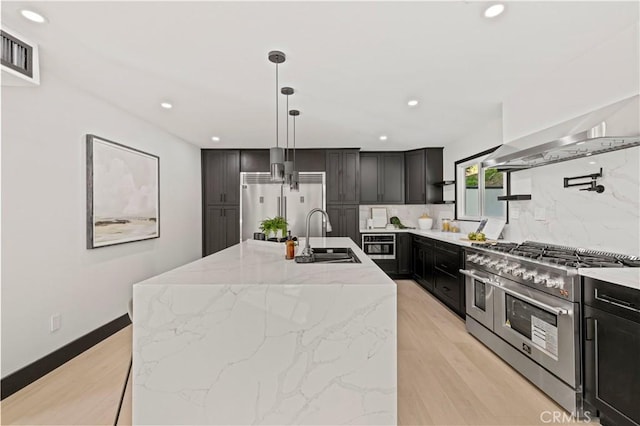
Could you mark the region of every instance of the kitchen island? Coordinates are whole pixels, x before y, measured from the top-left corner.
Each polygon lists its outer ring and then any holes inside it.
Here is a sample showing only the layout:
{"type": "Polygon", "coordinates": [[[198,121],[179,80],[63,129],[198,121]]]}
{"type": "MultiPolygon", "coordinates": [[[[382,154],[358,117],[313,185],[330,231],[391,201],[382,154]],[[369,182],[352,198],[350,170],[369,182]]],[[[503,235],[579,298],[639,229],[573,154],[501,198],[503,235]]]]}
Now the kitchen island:
{"type": "Polygon", "coordinates": [[[134,285],[133,358],[133,424],[219,424],[397,424],[396,321],[396,285],[348,238],[311,238],[311,247],[347,247],[353,250],[362,264],[300,264],[284,259],[283,244],[248,241],[134,285]]]}

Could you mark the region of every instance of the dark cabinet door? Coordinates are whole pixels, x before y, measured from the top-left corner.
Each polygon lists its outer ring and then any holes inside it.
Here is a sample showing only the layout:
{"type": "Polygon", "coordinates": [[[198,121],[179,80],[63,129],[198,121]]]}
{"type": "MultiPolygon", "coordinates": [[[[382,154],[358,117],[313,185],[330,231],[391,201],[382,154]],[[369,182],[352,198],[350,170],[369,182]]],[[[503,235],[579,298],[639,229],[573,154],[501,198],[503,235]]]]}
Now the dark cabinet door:
{"type": "Polygon", "coordinates": [[[358,150],[346,150],[343,152],[342,175],[342,204],[358,204],[360,201],[360,155],[358,150]]]}
{"type": "Polygon", "coordinates": [[[422,148],[421,150],[411,151],[405,153],[405,204],[426,204],[426,191],[425,152],[422,148]]]}
{"type": "Polygon", "coordinates": [[[418,242],[415,239],[412,246],[413,253],[412,260],[412,267],[413,273],[412,275],[413,279],[419,282],[422,278],[424,273],[424,265],[422,245],[418,242]]]}
{"type": "MultiPolygon", "coordinates": [[[[381,194],[381,201],[387,204],[403,204],[405,197],[404,183],[405,179],[404,172],[405,161],[404,157],[404,153],[383,153],[379,162],[380,171],[378,184],[381,194]]],[[[363,179],[364,185],[361,182],[361,192],[366,184],[370,183],[363,179]]]]}
{"type": "Polygon", "coordinates": [[[329,237],[335,237],[342,236],[343,231],[342,212],[342,205],[328,205],[326,210],[328,214],[332,230],[325,234],[329,237]]]}
{"type": "Polygon", "coordinates": [[[361,245],[359,230],[359,205],[346,205],[342,207],[343,215],[343,232],[343,236],[351,238],[357,245],[361,245]]]}
{"type": "Polygon", "coordinates": [[[329,150],[326,154],[326,184],[327,204],[338,204],[342,202],[342,190],[341,186],[342,164],[342,152],[338,150],[329,150]]]}
{"type": "Polygon", "coordinates": [[[398,274],[403,275],[408,275],[412,274],[412,238],[410,234],[406,233],[397,233],[396,236],[397,251],[396,249],[397,256],[398,270],[398,274]]]}
{"type": "Polygon", "coordinates": [[[600,411],[600,422],[604,425],[632,426],[640,423],[640,405],[638,401],[640,390],[640,323],[585,305],[585,400],[600,411]]]}
{"type": "Polygon", "coordinates": [[[380,186],[380,181],[379,170],[381,169],[380,162],[380,155],[376,153],[360,153],[360,176],[361,184],[360,203],[365,204],[375,204],[382,201],[380,186]]]}
{"type": "MultiPolygon", "coordinates": [[[[301,172],[319,172],[326,171],[325,151],[320,149],[302,149],[296,151],[295,157],[296,169],[301,172]]],[[[293,154],[290,159],[293,161],[293,154]]]]}
{"type": "Polygon", "coordinates": [[[224,222],[224,207],[210,206],[206,208],[204,240],[204,256],[207,256],[223,249],[225,242],[225,236],[223,232],[224,222]]]}
{"type": "Polygon", "coordinates": [[[446,304],[457,313],[460,314],[460,291],[461,291],[459,279],[457,275],[455,276],[443,271],[435,265],[434,272],[434,292],[438,298],[446,304]]]}
{"type": "Polygon", "coordinates": [[[206,256],[217,252],[240,242],[239,215],[239,207],[209,206],[206,209],[203,255],[206,256]]]}
{"type": "Polygon", "coordinates": [[[224,248],[240,243],[239,212],[239,207],[225,207],[223,215],[225,220],[224,225],[224,231],[225,235],[224,248]]]}
{"type": "Polygon", "coordinates": [[[225,205],[238,205],[240,202],[240,152],[236,150],[231,151],[223,151],[224,173],[224,178],[225,182],[223,199],[225,205]]]}
{"type": "Polygon", "coordinates": [[[426,203],[437,203],[443,201],[443,187],[436,184],[443,181],[443,148],[425,148],[426,158],[426,166],[425,170],[426,174],[426,184],[425,188],[426,196],[426,203]]]}
{"type": "Polygon", "coordinates": [[[224,171],[223,157],[217,151],[207,150],[202,150],[202,157],[203,192],[205,205],[218,204],[222,204],[225,190],[224,171]]]}
{"type": "Polygon", "coordinates": [[[235,205],[239,204],[240,184],[240,153],[236,150],[202,150],[202,167],[203,183],[204,201],[206,205],[235,205]]]}

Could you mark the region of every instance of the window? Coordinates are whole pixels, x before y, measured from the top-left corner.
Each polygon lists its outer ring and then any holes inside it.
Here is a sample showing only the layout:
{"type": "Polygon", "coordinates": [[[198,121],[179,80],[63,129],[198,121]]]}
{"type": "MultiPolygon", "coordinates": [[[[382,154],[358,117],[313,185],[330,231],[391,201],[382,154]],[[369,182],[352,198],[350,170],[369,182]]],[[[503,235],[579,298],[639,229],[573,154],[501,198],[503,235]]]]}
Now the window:
{"type": "Polygon", "coordinates": [[[497,200],[498,196],[507,194],[508,180],[508,174],[501,172],[494,168],[482,168],[482,161],[498,147],[455,162],[456,178],[456,218],[464,220],[479,220],[484,217],[490,217],[507,218],[507,202],[497,200]]]}

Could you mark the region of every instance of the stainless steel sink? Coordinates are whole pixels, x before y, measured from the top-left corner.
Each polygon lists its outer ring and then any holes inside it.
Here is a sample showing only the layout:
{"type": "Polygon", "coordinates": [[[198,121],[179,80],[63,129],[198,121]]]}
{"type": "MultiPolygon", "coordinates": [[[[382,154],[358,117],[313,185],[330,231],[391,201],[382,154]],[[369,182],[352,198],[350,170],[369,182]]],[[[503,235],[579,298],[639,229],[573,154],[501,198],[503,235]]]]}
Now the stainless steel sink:
{"type": "Polygon", "coordinates": [[[343,247],[339,248],[323,248],[313,248],[313,252],[312,256],[296,256],[295,261],[299,263],[362,263],[355,254],[352,249],[343,247]]]}

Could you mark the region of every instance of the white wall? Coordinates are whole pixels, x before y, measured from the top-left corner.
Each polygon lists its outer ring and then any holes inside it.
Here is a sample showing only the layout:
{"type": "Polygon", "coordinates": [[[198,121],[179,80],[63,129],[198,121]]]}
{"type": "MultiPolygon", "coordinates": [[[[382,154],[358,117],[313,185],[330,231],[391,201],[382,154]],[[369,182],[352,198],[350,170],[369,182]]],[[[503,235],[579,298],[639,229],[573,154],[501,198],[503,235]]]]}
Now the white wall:
{"type": "Polygon", "coordinates": [[[640,22],[623,30],[589,50],[577,58],[573,58],[564,65],[533,81],[528,82],[505,99],[503,103],[503,123],[504,141],[509,142],[521,137],[544,129],[554,125],[640,93],[640,22]]]}
{"type": "MultiPolygon", "coordinates": [[[[606,250],[635,255],[640,254],[640,214],[638,201],[640,197],[639,148],[624,150],[532,169],[512,174],[512,193],[532,193],[532,201],[510,202],[510,208],[519,212],[519,218],[510,217],[510,222],[505,229],[505,238],[520,241],[528,239],[546,242],[606,250]],[[598,172],[600,167],[604,169],[602,183],[607,188],[603,194],[563,188],[563,178],[598,172]],[[535,220],[535,208],[545,208],[544,220],[535,220]]],[[[634,95],[640,92],[640,25],[636,24],[619,32],[576,58],[571,58],[561,67],[526,83],[503,101],[502,119],[491,122],[444,149],[445,179],[454,179],[454,162],[492,147],[544,129],[634,95]]],[[[453,186],[445,187],[445,198],[453,198],[453,186]]]]}
{"type": "Polygon", "coordinates": [[[42,75],[42,86],[27,88],[2,87],[2,373],[3,377],[112,320],[126,313],[126,304],[131,296],[133,283],[198,258],[201,253],[201,190],[199,149],[74,87],[49,73],[42,75]],[[89,132],[158,155],[160,159],[160,238],[91,250],[86,250],[85,136],[89,132]],[[54,333],[49,332],[49,317],[54,313],[62,314],[62,328],[54,333]]]}

